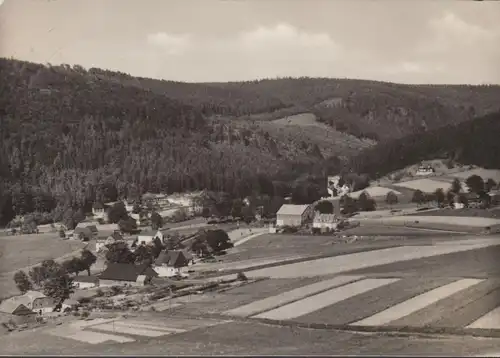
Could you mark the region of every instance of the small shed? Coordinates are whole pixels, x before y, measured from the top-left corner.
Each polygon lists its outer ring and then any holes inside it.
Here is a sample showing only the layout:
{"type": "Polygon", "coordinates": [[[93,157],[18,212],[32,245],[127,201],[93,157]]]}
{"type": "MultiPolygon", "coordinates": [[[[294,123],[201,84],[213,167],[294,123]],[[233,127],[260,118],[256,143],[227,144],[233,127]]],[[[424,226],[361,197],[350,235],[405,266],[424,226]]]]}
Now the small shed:
{"type": "Polygon", "coordinates": [[[284,204],[277,213],[277,218],[276,222],[277,226],[289,226],[298,227],[311,222],[313,217],[314,213],[313,209],[311,205],[302,205],[284,204]]]}

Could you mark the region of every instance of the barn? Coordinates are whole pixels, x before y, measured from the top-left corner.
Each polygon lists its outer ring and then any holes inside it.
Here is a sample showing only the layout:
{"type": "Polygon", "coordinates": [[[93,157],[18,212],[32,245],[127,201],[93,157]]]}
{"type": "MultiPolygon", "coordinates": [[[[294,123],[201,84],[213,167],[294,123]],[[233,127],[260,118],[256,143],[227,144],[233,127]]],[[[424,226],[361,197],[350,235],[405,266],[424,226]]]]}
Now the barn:
{"type": "Polygon", "coordinates": [[[276,226],[289,226],[298,227],[311,222],[314,215],[314,211],[312,205],[301,205],[285,204],[277,211],[277,215],[276,226]]]}

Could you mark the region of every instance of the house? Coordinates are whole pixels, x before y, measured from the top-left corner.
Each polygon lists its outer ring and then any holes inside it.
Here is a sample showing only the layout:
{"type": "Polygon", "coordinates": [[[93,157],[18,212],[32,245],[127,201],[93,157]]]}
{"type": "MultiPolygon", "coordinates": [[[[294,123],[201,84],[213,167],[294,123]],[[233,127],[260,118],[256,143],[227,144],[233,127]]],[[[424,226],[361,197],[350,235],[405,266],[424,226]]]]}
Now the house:
{"type": "Polygon", "coordinates": [[[339,184],[341,179],[342,178],[338,175],[334,176],[328,176],[327,181],[327,190],[329,197],[336,197],[345,195],[352,191],[353,188],[345,183],[341,186],[339,184]]]}
{"type": "Polygon", "coordinates": [[[333,214],[322,214],[318,212],[316,212],[313,221],[313,228],[316,228],[321,230],[322,231],[331,231],[336,229],[338,225],[337,215],[333,214]]]}
{"type": "Polygon", "coordinates": [[[426,176],[435,173],[435,171],[433,167],[429,165],[422,165],[417,169],[416,174],[418,176],[426,176]]]}
{"type": "Polygon", "coordinates": [[[132,200],[124,200],[123,203],[127,212],[127,213],[131,213],[133,210],[135,202],[132,200]]]}
{"type": "Polygon", "coordinates": [[[37,315],[34,311],[30,309],[24,304],[12,299],[3,300],[0,304],[0,321],[5,322],[13,321],[16,324],[23,324],[27,323],[34,322],[37,315]]]}
{"type": "Polygon", "coordinates": [[[94,204],[92,208],[92,213],[95,219],[99,220],[100,219],[105,221],[106,223],[108,220],[108,216],[106,208],[102,203],[99,202],[94,204]]]}
{"type": "Polygon", "coordinates": [[[12,302],[5,304],[12,305],[8,307],[23,305],[32,311],[36,313],[43,313],[52,312],[55,305],[54,300],[40,292],[31,290],[20,296],[12,297],[2,302],[3,305],[5,301],[6,302],[12,302]]]}
{"type": "Polygon", "coordinates": [[[139,234],[137,238],[138,244],[148,244],[153,242],[156,237],[157,239],[157,237],[163,242],[165,237],[164,236],[163,232],[160,230],[156,230],[158,231],[147,231],[143,233],[139,234]]]}
{"type": "Polygon", "coordinates": [[[163,250],[160,254],[154,263],[154,270],[158,273],[159,277],[171,277],[179,275],[186,276],[188,275],[183,272],[184,267],[185,269],[193,259],[192,255],[188,252],[184,250],[169,250],[171,251],[163,250]]]}
{"type": "Polygon", "coordinates": [[[153,277],[158,277],[158,273],[149,266],[145,264],[138,265],[132,264],[126,264],[110,263],[107,267],[99,276],[99,286],[106,286],[127,285],[136,286],[148,284],[153,277]]]}
{"type": "Polygon", "coordinates": [[[277,213],[277,218],[276,222],[277,226],[301,226],[312,221],[313,216],[314,214],[312,205],[303,205],[283,204],[277,213]]]}
{"type": "Polygon", "coordinates": [[[99,286],[99,280],[100,279],[95,276],[77,276],[73,277],[73,282],[75,287],[80,289],[84,289],[91,288],[99,286]]]}

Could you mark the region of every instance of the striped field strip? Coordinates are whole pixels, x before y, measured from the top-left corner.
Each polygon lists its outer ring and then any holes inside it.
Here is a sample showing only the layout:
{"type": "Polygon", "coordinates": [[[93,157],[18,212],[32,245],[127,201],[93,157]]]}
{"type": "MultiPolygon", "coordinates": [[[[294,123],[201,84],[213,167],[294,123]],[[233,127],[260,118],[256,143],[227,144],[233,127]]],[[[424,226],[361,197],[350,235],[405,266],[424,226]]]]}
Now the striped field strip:
{"type": "Polygon", "coordinates": [[[287,320],[296,318],[302,316],[344,300],[379,287],[387,285],[398,281],[400,279],[365,279],[326,291],[286,305],[270,311],[252,317],[261,318],[279,320],[287,320]]]}
{"type": "Polygon", "coordinates": [[[332,279],[322,281],[298,288],[273,296],[247,304],[225,312],[224,314],[236,316],[246,317],[270,310],[279,306],[284,305],[322,291],[329,289],[362,279],[364,276],[338,276],[332,279]]]}
{"type": "Polygon", "coordinates": [[[408,315],[426,307],[455,293],[482,282],[484,280],[472,279],[462,279],[437,288],[400,303],[374,315],[351,324],[351,325],[366,326],[379,326],[384,325],[408,315]]]}

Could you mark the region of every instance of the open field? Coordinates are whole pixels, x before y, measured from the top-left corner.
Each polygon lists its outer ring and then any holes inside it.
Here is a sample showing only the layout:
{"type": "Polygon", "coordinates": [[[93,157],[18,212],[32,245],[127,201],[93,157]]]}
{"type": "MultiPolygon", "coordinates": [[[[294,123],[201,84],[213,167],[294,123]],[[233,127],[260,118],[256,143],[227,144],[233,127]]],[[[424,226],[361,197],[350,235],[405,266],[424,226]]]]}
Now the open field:
{"type": "Polygon", "coordinates": [[[59,257],[80,249],[86,245],[80,241],[74,240],[62,240],[52,233],[47,234],[21,235],[4,237],[0,239],[0,250],[1,260],[0,273],[9,272],[28,266],[36,264],[46,259],[51,259],[59,257]]]}
{"type": "Polygon", "coordinates": [[[20,269],[26,269],[30,266],[35,265],[46,259],[55,259],[63,257],[68,257],[79,254],[79,250],[86,244],[76,240],[62,240],[53,234],[18,235],[0,238],[0,298],[8,297],[19,293],[12,279],[14,272],[20,269]]]}
{"type": "Polygon", "coordinates": [[[489,210],[469,208],[459,209],[455,209],[447,208],[445,209],[441,209],[428,211],[424,211],[410,214],[407,216],[435,216],[450,217],[448,216],[457,217],[479,217],[496,219],[500,219],[500,214],[499,210],[489,210]]]}
{"type": "Polygon", "coordinates": [[[442,224],[440,223],[459,226],[484,227],[496,225],[500,225],[500,219],[480,217],[469,217],[465,218],[462,216],[434,216],[416,215],[411,217],[411,220],[408,220],[408,217],[390,217],[384,219],[387,221],[392,222],[418,221],[424,224],[435,224],[433,223],[442,224]]]}
{"type": "Polygon", "coordinates": [[[425,178],[421,178],[423,179],[418,179],[399,183],[395,183],[394,186],[407,188],[415,190],[421,190],[422,192],[431,193],[435,191],[440,188],[444,190],[444,191],[448,190],[451,185],[452,184],[442,181],[425,178]]]}
{"type": "Polygon", "coordinates": [[[350,193],[348,194],[353,198],[357,198],[362,194],[360,193],[366,192],[372,197],[383,197],[385,198],[387,194],[388,193],[392,191],[397,195],[402,195],[402,193],[393,189],[388,188],[380,186],[371,186],[373,187],[368,187],[362,190],[350,193]]]}
{"type": "Polygon", "coordinates": [[[462,179],[466,179],[472,175],[477,175],[482,176],[483,180],[492,179],[496,181],[494,182],[499,182],[500,180],[500,170],[477,168],[478,169],[474,169],[466,171],[449,174],[450,176],[455,177],[462,179]]]}

